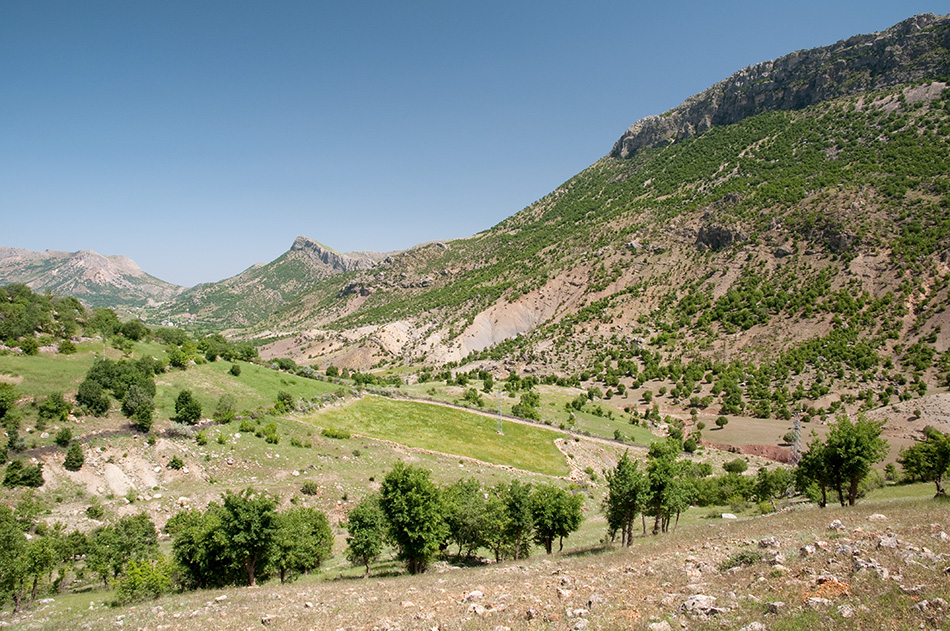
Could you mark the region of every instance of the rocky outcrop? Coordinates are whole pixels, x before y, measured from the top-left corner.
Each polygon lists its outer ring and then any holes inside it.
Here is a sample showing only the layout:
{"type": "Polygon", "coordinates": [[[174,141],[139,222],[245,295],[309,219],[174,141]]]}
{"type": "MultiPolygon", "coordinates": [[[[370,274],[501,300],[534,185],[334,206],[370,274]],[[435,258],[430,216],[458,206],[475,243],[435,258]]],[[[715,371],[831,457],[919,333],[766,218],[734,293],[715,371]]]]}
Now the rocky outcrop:
{"type": "Polygon", "coordinates": [[[923,14],[908,19],[883,32],[851,37],[830,46],[795,52],[773,61],[762,62],[744,69],[661,115],[644,118],[629,128],[615,144],[611,153],[618,157],[627,157],[646,147],[657,147],[700,134],[714,126],[733,124],[747,117],[768,111],[801,109],[820,102],[866,91],[882,89],[927,78],[946,76],[950,71],[950,16],[923,14]]]}
{"type": "Polygon", "coordinates": [[[370,252],[347,253],[341,254],[313,240],[303,236],[298,236],[291,248],[291,252],[302,252],[313,261],[321,263],[335,272],[344,272],[373,269],[381,259],[388,255],[370,252]]]}

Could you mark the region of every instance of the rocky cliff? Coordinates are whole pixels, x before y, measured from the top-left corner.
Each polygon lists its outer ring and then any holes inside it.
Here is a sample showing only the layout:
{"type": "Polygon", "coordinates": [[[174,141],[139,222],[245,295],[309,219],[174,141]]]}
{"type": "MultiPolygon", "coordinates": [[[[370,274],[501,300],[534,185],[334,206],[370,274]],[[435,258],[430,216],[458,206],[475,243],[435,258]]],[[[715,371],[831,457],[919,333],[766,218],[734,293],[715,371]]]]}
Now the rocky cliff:
{"type": "Polygon", "coordinates": [[[371,252],[339,253],[315,241],[304,236],[298,236],[291,247],[291,252],[298,252],[304,254],[315,263],[321,263],[334,272],[346,272],[358,270],[366,270],[375,267],[378,262],[387,256],[386,254],[371,252]]]}
{"type": "Polygon", "coordinates": [[[763,62],[746,68],[661,115],[644,118],[630,127],[615,144],[611,153],[617,157],[629,157],[642,148],[661,146],[702,133],[713,126],[733,124],[747,117],[767,111],[800,109],[831,99],[913,82],[923,78],[950,75],[950,16],[923,14],[908,19],[882,32],[855,36],[829,46],[791,53],[776,60],[763,62]]]}

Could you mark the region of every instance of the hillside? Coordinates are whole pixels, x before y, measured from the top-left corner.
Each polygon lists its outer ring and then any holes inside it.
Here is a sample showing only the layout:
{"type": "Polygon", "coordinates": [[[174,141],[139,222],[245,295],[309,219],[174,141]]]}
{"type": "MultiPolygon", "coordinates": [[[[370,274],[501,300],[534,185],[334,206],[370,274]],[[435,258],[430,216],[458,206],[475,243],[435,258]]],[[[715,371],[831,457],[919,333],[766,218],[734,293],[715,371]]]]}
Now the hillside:
{"type": "Polygon", "coordinates": [[[150,317],[219,328],[249,326],[285,308],[303,294],[317,287],[332,286],[337,276],[360,270],[370,270],[391,253],[362,252],[340,253],[304,236],[298,236],[288,252],[270,263],[254,265],[240,274],[216,283],[205,283],[183,291],[174,301],[153,311],[150,317]]]}
{"type": "Polygon", "coordinates": [[[105,256],[92,251],[64,252],[52,251],[36,252],[20,248],[0,247],[0,285],[19,283],[25,284],[35,291],[75,296],[89,306],[138,307],[165,301],[180,293],[183,288],[156,278],[142,271],[134,261],[123,256],[105,256]]]}
{"type": "MultiPolygon", "coordinates": [[[[820,410],[840,399],[850,409],[877,406],[876,391],[904,399],[946,384],[950,277],[950,124],[946,83],[948,18],[919,15],[883,33],[850,39],[829,48],[804,51],[738,73],[711,92],[732,94],[750,78],[777,91],[793,90],[804,75],[783,70],[793,63],[801,72],[831,64],[836,73],[815,78],[816,85],[841,80],[850,87],[820,90],[796,107],[739,108],[719,124],[633,151],[612,152],[544,198],[496,226],[471,238],[425,245],[394,256],[371,270],[350,272],[321,283],[247,333],[280,337],[262,352],[324,367],[328,363],[364,370],[410,364],[486,367],[501,375],[509,368],[582,380],[587,385],[637,387],[657,377],[681,384],[676,400],[705,381],[701,396],[720,396],[723,384],[734,382],[741,394],[737,406],[722,405],[727,413],[786,414],[792,400],[813,399],[820,410]]],[[[710,100],[705,93],[661,118],[669,118],[710,100]]]]}

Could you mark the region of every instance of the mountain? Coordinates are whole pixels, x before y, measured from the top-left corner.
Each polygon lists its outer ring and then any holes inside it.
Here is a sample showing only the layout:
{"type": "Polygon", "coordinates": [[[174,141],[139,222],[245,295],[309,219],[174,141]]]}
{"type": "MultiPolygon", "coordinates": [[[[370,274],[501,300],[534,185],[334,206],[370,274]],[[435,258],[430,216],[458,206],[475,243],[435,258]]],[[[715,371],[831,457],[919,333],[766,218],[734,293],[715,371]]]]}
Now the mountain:
{"type": "Polygon", "coordinates": [[[762,370],[763,388],[803,388],[826,393],[831,381],[853,396],[864,396],[861,383],[897,391],[910,382],[939,384],[947,371],[950,322],[946,309],[950,276],[950,92],[947,88],[950,19],[930,15],[914,17],[882,33],[857,37],[748,68],[663,115],[633,125],[601,160],[514,216],[471,238],[423,245],[391,256],[371,269],[345,272],[318,282],[247,332],[253,334],[287,333],[264,352],[310,363],[369,368],[402,363],[492,365],[566,375],[636,373],[696,363],[704,375],[714,366],[733,366],[748,398],[763,399],[749,375],[762,370]]]}
{"type": "Polygon", "coordinates": [[[288,251],[271,263],[254,265],[238,275],[219,282],[201,284],[183,291],[174,301],[153,312],[153,318],[195,323],[216,327],[223,326],[242,327],[254,324],[292,303],[299,295],[323,284],[332,283],[333,278],[346,273],[372,269],[392,253],[359,252],[341,253],[304,236],[298,236],[288,251]]]}
{"type": "Polygon", "coordinates": [[[25,284],[36,291],[75,296],[89,306],[138,307],[166,300],[178,294],[183,288],[156,278],[142,271],[134,261],[123,256],[105,256],[89,250],[74,252],[45,251],[39,252],[8,247],[0,247],[0,285],[19,283],[25,284]]]}

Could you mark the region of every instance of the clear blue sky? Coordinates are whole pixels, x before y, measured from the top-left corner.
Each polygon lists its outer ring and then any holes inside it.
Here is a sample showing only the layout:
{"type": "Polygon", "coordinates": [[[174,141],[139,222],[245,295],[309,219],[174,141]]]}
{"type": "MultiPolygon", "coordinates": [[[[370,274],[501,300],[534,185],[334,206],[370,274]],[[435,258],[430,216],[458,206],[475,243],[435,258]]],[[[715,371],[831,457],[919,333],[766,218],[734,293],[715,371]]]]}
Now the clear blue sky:
{"type": "Polygon", "coordinates": [[[917,13],[950,13],[948,3],[891,0],[666,2],[604,1],[358,1],[40,1],[3,0],[0,6],[0,245],[40,250],[89,250],[128,256],[154,276],[183,285],[219,280],[281,255],[300,233],[339,250],[395,250],[424,241],[468,236],[489,227],[536,200],[602,156],[629,125],[647,115],[660,113],[743,67],[791,52],[886,28],[917,13]]]}

